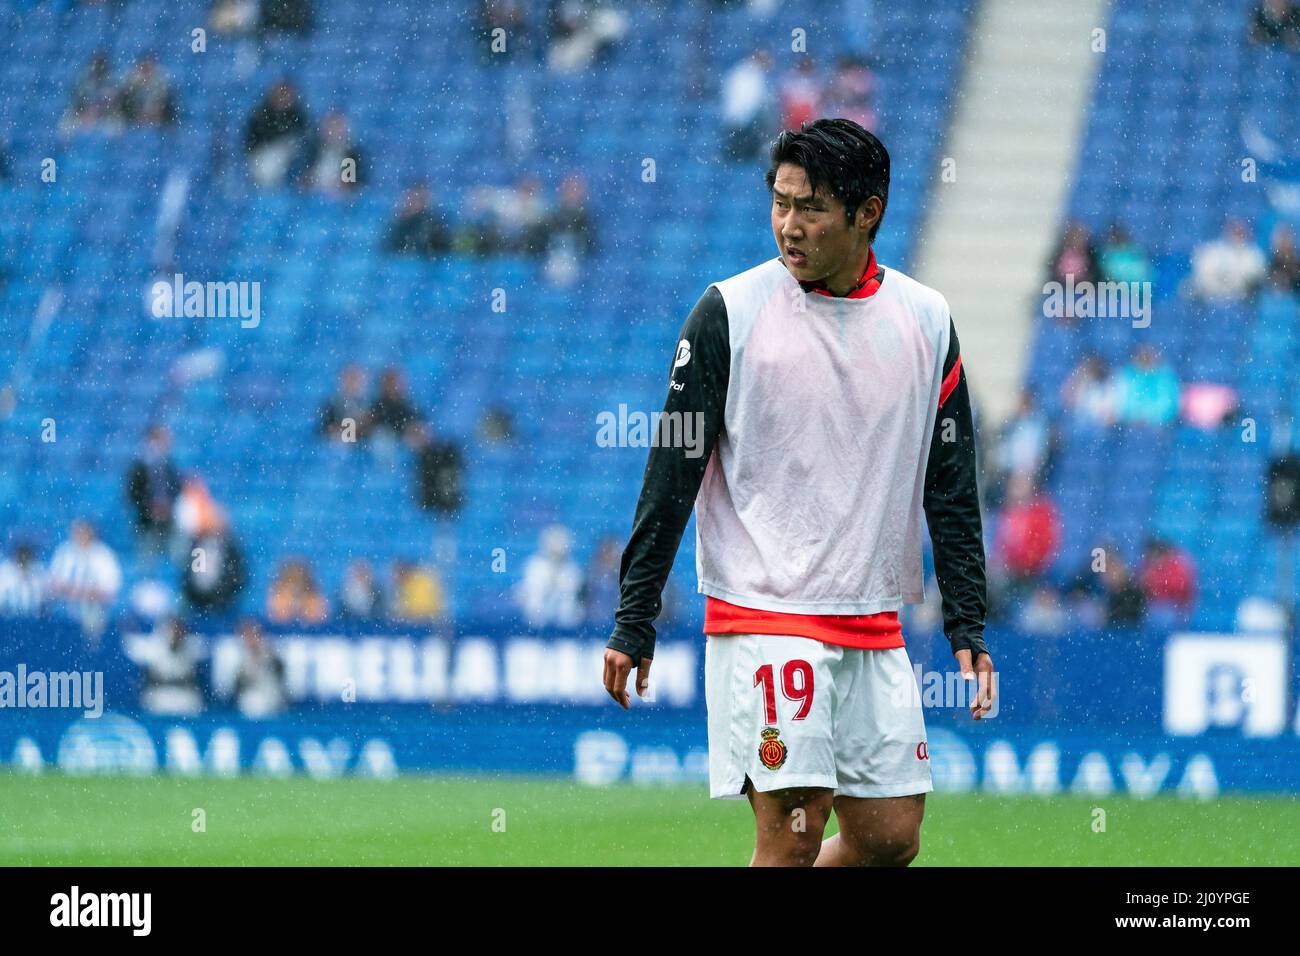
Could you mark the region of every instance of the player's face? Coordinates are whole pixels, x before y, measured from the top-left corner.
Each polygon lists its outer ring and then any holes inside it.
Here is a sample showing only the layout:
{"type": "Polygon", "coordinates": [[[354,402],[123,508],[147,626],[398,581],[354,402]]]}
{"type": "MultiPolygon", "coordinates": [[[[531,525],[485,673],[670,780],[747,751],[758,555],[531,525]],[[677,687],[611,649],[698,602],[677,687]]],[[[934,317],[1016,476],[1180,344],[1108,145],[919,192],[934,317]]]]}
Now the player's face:
{"type": "Polygon", "coordinates": [[[772,190],[771,220],[778,249],[792,275],[799,281],[807,282],[823,280],[842,269],[855,253],[858,237],[846,219],[843,203],[820,188],[816,195],[812,194],[804,168],[786,162],[778,167],[772,190]]]}

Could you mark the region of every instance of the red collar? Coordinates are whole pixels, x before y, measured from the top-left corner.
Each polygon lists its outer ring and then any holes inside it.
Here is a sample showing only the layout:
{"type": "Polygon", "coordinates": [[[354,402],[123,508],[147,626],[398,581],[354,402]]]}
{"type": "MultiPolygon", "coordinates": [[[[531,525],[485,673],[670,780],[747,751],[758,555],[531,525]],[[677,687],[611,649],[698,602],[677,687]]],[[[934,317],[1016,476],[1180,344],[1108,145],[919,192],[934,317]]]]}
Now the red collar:
{"type": "MultiPolygon", "coordinates": [[[[874,249],[869,249],[869,257],[864,271],[857,285],[842,297],[847,298],[866,298],[874,295],[881,285],[874,249]]],[[[823,281],[812,283],[800,282],[801,287],[806,291],[833,297],[831,293],[825,286],[823,281]]]]}

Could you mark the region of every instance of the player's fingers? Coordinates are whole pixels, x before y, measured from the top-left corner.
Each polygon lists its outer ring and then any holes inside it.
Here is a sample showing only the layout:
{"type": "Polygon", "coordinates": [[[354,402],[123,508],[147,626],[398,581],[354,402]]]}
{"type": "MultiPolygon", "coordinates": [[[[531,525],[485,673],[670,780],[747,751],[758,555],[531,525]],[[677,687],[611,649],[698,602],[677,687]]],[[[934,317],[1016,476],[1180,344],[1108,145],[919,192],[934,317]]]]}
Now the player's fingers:
{"type": "Polygon", "coordinates": [[[630,707],[630,699],[626,691],[626,684],[630,669],[630,663],[619,662],[614,665],[612,677],[612,684],[609,688],[611,697],[625,709],[630,707]]]}
{"type": "Polygon", "coordinates": [[[978,689],[977,684],[972,677],[967,677],[967,692],[969,696],[970,704],[970,713],[974,719],[979,720],[982,716],[978,689]]]}
{"type": "Polygon", "coordinates": [[[992,707],[994,690],[991,669],[981,669],[978,673],[978,712],[975,719],[981,719],[991,711],[992,707]]]}
{"type": "Polygon", "coordinates": [[[982,705],[982,695],[980,689],[979,675],[971,667],[962,670],[962,675],[965,682],[966,691],[968,696],[970,713],[974,719],[979,720],[983,716],[982,705]]]}
{"type": "Polygon", "coordinates": [[[607,654],[604,659],[604,663],[603,684],[608,694],[617,702],[621,702],[616,690],[616,686],[618,681],[618,672],[619,668],[617,659],[612,655],[607,654]]]}
{"type": "Polygon", "coordinates": [[[613,682],[613,663],[607,654],[603,660],[603,666],[602,683],[607,692],[612,696],[613,682]]]}
{"type": "Polygon", "coordinates": [[[652,659],[643,657],[640,662],[637,669],[636,691],[639,696],[645,697],[649,687],[649,679],[652,659]]]}

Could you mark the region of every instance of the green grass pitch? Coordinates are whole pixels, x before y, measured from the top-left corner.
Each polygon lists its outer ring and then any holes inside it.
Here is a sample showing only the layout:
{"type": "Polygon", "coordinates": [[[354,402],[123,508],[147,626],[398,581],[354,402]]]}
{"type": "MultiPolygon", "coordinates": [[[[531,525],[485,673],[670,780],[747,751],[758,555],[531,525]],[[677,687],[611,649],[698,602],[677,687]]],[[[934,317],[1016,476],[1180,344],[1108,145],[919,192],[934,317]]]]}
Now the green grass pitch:
{"type": "MultiPolygon", "coordinates": [[[[308,780],[30,776],[0,772],[0,865],[508,865],[531,866],[636,865],[745,865],[752,849],[752,820],[746,803],[708,800],[705,786],[590,788],[567,780],[508,777],[407,777],[385,782],[356,779],[308,780]],[[194,810],[203,810],[204,833],[193,830],[194,810]]],[[[930,794],[917,865],[1300,865],[1300,800],[1294,797],[1227,797],[1203,803],[1164,797],[1154,799],[930,794]],[[1105,810],[1105,832],[1094,832],[1094,808],[1105,810]]]]}

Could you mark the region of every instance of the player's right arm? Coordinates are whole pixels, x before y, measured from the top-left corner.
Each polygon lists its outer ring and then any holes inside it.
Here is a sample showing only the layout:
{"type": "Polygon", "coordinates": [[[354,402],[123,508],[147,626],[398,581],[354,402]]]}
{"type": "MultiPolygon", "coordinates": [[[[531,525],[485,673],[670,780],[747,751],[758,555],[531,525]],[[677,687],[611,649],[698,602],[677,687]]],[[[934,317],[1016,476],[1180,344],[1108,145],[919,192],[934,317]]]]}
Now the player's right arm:
{"type": "Polygon", "coordinates": [[[971,711],[977,720],[990,713],[996,688],[992,661],[984,636],[987,597],[981,513],[977,479],[976,439],[972,409],[955,324],[949,317],[949,349],[943,369],[944,377],[926,472],[924,508],[932,541],[937,581],[941,596],[944,630],[964,677],[977,681],[978,692],[971,711]]]}
{"type": "Polygon", "coordinates": [[[620,601],[605,657],[605,687],[618,703],[627,707],[626,680],[632,667],[638,667],[638,692],[642,692],[655,646],[654,621],[661,610],[662,594],[724,419],[730,363],[730,343],[726,308],[721,293],[711,285],[697,302],[681,330],[673,355],[664,414],[677,414],[684,423],[688,418],[700,443],[692,447],[651,446],[629,540],[622,556],[620,568],[620,601]]]}

